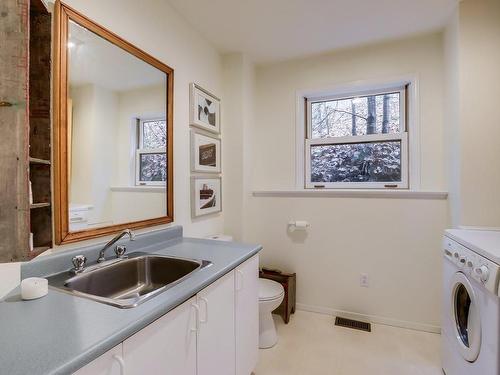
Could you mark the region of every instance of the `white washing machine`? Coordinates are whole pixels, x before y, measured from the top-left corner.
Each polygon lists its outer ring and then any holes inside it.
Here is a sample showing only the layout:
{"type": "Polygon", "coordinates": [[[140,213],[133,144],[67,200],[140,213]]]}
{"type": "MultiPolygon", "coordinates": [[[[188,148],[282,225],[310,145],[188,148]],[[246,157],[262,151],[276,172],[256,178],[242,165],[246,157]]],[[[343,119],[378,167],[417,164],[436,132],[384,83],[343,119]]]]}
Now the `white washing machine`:
{"type": "Polygon", "coordinates": [[[474,230],[446,230],[443,242],[444,266],[443,279],[442,346],[442,363],[444,372],[448,375],[500,375],[500,300],[499,296],[500,258],[500,231],[474,230]]]}

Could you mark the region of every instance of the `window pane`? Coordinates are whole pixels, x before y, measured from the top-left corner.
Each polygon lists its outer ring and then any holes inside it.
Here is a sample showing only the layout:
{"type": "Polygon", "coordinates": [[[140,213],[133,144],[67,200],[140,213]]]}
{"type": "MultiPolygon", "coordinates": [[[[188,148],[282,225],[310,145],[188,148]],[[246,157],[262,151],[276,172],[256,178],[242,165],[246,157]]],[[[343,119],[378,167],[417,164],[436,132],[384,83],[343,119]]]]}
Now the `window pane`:
{"type": "Polygon", "coordinates": [[[397,133],[402,131],[400,121],[400,96],[399,92],[383,94],[318,102],[311,103],[311,130],[312,138],[339,137],[346,136],[386,133],[397,133]]]}
{"type": "Polygon", "coordinates": [[[159,148],[166,147],[166,120],[160,120],[158,121],[151,121],[143,122],[142,131],[142,139],[143,143],[142,148],[159,148]]]}
{"type": "Polygon", "coordinates": [[[331,145],[311,146],[311,182],[397,182],[401,181],[401,141],[387,141],[382,142],[351,144],[339,144],[331,145]]]}
{"type": "Polygon", "coordinates": [[[148,153],[146,154],[140,154],[140,175],[139,177],[140,181],[166,181],[166,153],[148,153]]]}

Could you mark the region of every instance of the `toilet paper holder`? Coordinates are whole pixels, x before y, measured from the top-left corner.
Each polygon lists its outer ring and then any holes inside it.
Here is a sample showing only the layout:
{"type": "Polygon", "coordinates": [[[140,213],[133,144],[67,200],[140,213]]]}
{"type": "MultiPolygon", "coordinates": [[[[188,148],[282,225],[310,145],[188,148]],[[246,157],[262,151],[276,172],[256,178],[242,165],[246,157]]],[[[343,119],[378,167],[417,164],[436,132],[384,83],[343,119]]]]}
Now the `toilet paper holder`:
{"type": "Polygon", "coordinates": [[[304,231],[307,230],[310,226],[309,222],[305,221],[301,221],[297,220],[298,221],[289,221],[288,225],[288,229],[291,233],[292,232],[300,230],[304,231]]]}

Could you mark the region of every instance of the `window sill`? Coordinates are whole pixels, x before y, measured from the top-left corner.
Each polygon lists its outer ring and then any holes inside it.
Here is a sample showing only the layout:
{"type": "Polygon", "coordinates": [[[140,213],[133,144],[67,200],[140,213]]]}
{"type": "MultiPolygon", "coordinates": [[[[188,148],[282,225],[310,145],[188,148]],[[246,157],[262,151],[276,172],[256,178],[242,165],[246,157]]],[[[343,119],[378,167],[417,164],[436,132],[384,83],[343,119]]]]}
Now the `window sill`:
{"type": "Polygon", "coordinates": [[[439,191],[423,191],[401,190],[386,190],[374,189],[370,190],[366,189],[324,189],[320,190],[308,189],[303,189],[301,190],[263,190],[253,191],[252,195],[255,197],[331,197],[358,198],[377,198],[400,199],[417,199],[440,200],[446,200],[449,192],[439,191]]]}
{"type": "Polygon", "coordinates": [[[112,192],[139,192],[158,193],[165,193],[166,186],[114,186],[110,188],[112,192]]]}

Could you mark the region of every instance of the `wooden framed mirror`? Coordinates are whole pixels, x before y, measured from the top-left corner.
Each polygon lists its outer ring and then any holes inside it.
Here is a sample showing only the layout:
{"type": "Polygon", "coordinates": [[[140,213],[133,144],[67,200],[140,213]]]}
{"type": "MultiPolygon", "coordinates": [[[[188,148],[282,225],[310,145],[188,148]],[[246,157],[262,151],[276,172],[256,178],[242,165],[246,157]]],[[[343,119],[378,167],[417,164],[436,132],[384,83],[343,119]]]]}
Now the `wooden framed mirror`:
{"type": "Polygon", "coordinates": [[[126,228],[136,229],[173,222],[173,69],[57,0],[55,7],[54,58],[54,135],[54,202],[55,244],[63,244],[110,234],[126,228]]]}

